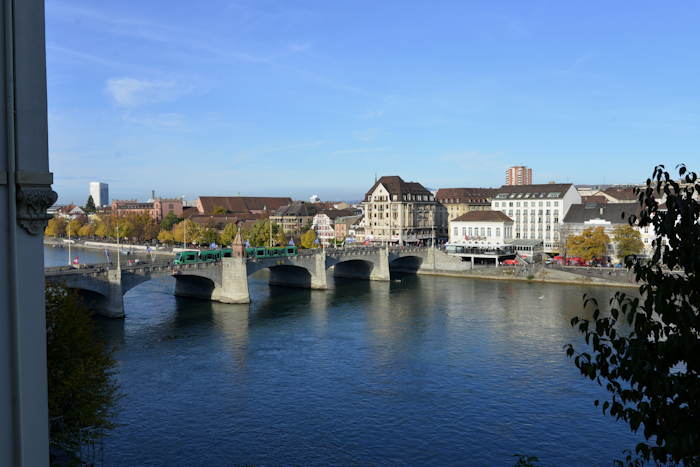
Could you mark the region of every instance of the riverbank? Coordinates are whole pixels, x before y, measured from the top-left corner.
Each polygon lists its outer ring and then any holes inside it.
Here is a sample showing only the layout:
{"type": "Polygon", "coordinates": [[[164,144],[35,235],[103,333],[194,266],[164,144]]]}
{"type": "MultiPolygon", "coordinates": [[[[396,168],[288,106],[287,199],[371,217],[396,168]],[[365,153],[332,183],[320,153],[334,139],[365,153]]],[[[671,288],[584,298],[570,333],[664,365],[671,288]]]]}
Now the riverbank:
{"type": "Polygon", "coordinates": [[[419,271],[418,274],[427,275],[471,279],[494,281],[517,282],[578,286],[587,285],[620,288],[632,288],[637,289],[640,285],[631,283],[611,281],[597,280],[592,278],[584,277],[565,278],[549,277],[540,275],[532,276],[516,276],[503,273],[499,274],[482,274],[466,272],[461,273],[444,271],[419,271]]]}
{"type": "MultiPolygon", "coordinates": [[[[169,250],[163,249],[165,247],[153,247],[149,250],[147,245],[141,245],[120,243],[118,246],[116,243],[89,241],[72,241],[70,244],[71,249],[76,248],[90,250],[104,251],[104,250],[128,252],[133,255],[144,256],[157,255],[167,257],[174,257],[175,253],[180,249],[169,250]]],[[[62,248],[68,248],[69,242],[64,239],[55,239],[44,237],[44,245],[47,246],[62,248]]]]}

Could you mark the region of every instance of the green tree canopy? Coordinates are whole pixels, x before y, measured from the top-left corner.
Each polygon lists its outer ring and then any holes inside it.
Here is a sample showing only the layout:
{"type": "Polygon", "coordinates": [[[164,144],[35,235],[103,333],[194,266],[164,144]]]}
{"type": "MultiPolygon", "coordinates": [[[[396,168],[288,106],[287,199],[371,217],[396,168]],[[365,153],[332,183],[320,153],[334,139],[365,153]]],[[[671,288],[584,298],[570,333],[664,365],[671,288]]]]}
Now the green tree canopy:
{"type": "Polygon", "coordinates": [[[86,214],[96,213],[96,207],[92,196],[91,194],[88,198],[86,203],[83,209],[86,214]]]}
{"type": "Polygon", "coordinates": [[[198,224],[189,219],[187,219],[175,225],[172,230],[173,240],[177,243],[181,243],[185,242],[198,244],[202,242],[202,227],[198,224]]]}
{"type": "Polygon", "coordinates": [[[113,376],[115,362],[105,344],[96,338],[92,319],[76,292],[49,284],[46,288],[46,309],[48,400],[50,422],[50,440],[52,445],[70,452],[76,452],[83,443],[94,443],[114,426],[111,421],[118,388],[113,376]]]}
{"type": "Polygon", "coordinates": [[[641,235],[638,229],[630,225],[629,224],[616,226],[613,232],[613,236],[617,251],[617,255],[622,259],[626,258],[627,256],[640,254],[644,249],[644,245],[641,239],[641,235]]]}
{"type": "Polygon", "coordinates": [[[629,223],[638,227],[653,226],[655,234],[652,259],[628,258],[627,267],[633,271],[639,283],[639,296],[618,292],[610,303],[610,309],[601,311],[595,299],[585,299],[584,303],[593,308],[592,320],[576,317],[571,321],[585,337],[586,348],[580,351],[568,344],[566,351],[582,374],[606,388],[611,398],[601,404],[596,400],[594,404],[602,407],[602,412],[627,423],[633,431],[641,430],[645,439],[627,457],[627,462],[682,463],[686,465],[700,465],[700,257],[698,250],[700,243],[700,184],[695,173],[688,173],[683,165],[678,167],[683,186],[673,180],[663,166],[657,166],[643,190],[636,189],[642,209],[639,217],[630,216],[629,223]],[[657,199],[665,197],[666,210],[661,210],[657,199]],[[630,327],[628,332],[621,331],[626,324],[630,327]]]}
{"type": "Polygon", "coordinates": [[[597,258],[604,258],[607,254],[607,247],[610,242],[610,238],[605,232],[603,227],[598,227],[594,228],[590,227],[582,231],[581,235],[572,235],[567,237],[567,255],[575,257],[579,257],[587,261],[597,258]]]}
{"type": "Polygon", "coordinates": [[[238,231],[238,229],[235,223],[229,223],[223,229],[219,236],[219,244],[226,246],[230,246],[232,243],[238,231]]]}
{"type": "Polygon", "coordinates": [[[177,217],[174,213],[170,212],[162,219],[160,226],[161,230],[172,230],[173,226],[179,222],[181,221],[181,219],[177,217]]]}
{"type": "Polygon", "coordinates": [[[228,213],[227,209],[224,207],[220,205],[216,205],[215,207],[214,205],[213,212],[211,212],[215,215],[224,215],[228,213]]]}

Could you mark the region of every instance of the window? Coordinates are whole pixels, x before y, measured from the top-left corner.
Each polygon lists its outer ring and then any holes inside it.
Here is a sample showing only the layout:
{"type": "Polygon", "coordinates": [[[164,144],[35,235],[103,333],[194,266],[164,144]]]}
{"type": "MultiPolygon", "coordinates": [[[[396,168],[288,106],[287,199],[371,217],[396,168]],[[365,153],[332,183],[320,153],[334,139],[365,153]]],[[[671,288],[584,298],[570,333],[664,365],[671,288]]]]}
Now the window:
{"type": "Polygon", "coordinates": [[[498,227],[496,227],[495,231],[496,237],[500,237],[500,228],[498,227]]]}
{"type": "Polygon", "coordinates": [[[487,236],[490,237],[492,236],[492,230],[489,226],[489,228],[487,228],[487,236]]]}
{"type": "Polygon", "coordinates": [[[509,207],[513,207],[513,202],[509,202],[508,206],[509,204],[509,207]]]}
{"type": "Polygon", "coordinates": [[[455,239],[458,235],[458,227],[453,227],[453,237],[455,237],[455,239]]]}
{"type": "Polygon", "coordinates": [[[469,236],[473,236],[473,228],[471,227],[469,227],[468,232],[469,232],[469,236]]]}
{"type": "Polygon", "coordinates": [[[480,234],[482,237],[485,236],[485,229],[484,227],[481,227],[480,231],[481,230],[480,234]]]}
{"type": "Polygon", "coordinates": [[[462,227],[462,235],[465,236],[467,235],[467,229],[466,227],[462,227]]]}
{"type": "Polygon", "coordinates": [[[526,207],[528,206],[528,202],[526,200],[524,203],[523,201],[523,206],[526,207]]]}
{"type": "Polygon", "coordinates": [[[550,205],[550,201],[547,201],[546,204],[547,207],[551,206],[550,205]]]}
{"type": "Polygon", "coordinates": [[[516,207],[520,207],[520,202],[516,202],[516,207]]]}

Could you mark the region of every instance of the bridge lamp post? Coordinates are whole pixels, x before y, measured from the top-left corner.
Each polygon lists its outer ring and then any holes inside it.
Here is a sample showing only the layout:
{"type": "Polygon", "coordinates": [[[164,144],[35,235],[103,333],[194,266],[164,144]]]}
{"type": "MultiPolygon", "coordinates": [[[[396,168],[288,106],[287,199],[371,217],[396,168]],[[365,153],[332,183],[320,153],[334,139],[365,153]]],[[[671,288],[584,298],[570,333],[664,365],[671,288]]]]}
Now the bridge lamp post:
{"type": "Polygon", "coordinates": [[[117,216],[116,225],[116,231],[117,251],[117,269],[119,270],[121,269],[120,264],[120,257],[121,253],[119,239],[119,219],[117,216]]]}

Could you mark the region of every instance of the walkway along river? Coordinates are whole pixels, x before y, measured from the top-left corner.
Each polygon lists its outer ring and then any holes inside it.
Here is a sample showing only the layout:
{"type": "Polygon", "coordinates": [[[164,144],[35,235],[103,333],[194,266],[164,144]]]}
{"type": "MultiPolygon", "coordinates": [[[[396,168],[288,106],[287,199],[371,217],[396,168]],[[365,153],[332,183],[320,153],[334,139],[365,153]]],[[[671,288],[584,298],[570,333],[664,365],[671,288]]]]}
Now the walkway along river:
{"type": "MultiPolygon", "coordinates": [[[[351,465],[513,465],[515,452],[539,456],[542,465],[608,465],[636,440],[624,425],[602,416],[591,402],[605,392],[583,377],[563,353],[563,344],[580,341],[580,335],[569,326],[570,317],[580,313],[583,293],[591,293],[605,303],[615,289],[427,276],[403,276],[399,282],[338,281],[334,290],[318,291],[268,286],[264,271],[250,278],[251,305],[229,305],[172,296],[173,279],[153,279],[133,289],[125,296],[125,320],[99,320],[99,330],[117,350],[118,379],[125,397],[119,401],[118,428],[104,441],[104,465],[351,465]]],[[[46,247],[46,266],[63,264],[67,259],[65,250],[46,247]]],[[[81,250],[81,261],[103,262],[103,254],[81,250]]]]}

